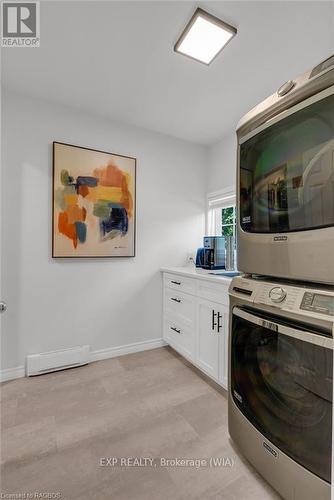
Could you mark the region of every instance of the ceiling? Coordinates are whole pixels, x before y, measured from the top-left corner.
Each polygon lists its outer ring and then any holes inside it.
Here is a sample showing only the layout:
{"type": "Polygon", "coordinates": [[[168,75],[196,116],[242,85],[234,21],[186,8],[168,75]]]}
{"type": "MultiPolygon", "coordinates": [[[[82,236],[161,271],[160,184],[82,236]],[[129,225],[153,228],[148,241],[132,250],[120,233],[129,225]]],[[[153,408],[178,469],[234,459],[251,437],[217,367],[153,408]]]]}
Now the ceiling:
{"type": "Polygon", "coordinates": [[[41,2],[41,47],[34,49],[8,48],[2,50],[2,79],[5,86],[21,92],[86,110],[93,113],[202,144],[211,144],[232,131],[243,114],[274,91],[288,79],[310,68],[334,52],[334,3],[318,1],[214,1],[210,2],[174,1],[105,1],[41,2]],[[238,34],[213,62],[209,67],[173,52],[173,46],[190,17],[198,5],[238,28],[238,34]]]}

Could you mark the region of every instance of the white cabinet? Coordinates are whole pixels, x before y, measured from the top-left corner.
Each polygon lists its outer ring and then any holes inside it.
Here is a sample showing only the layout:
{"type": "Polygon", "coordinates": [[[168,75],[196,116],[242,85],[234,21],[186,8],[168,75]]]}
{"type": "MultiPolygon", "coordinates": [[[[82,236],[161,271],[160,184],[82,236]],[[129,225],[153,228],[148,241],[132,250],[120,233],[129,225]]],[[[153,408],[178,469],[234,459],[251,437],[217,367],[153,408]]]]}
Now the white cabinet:
{"type": "Polygon", "coordinates": [[[227,386],[227,355],[227,346],[226,342],[228,333],[227,329],[228,325],[228,307],[199,297],[197,300],[198,327],[197,350],[197,360],[198,364],[206,373],[227,386]]]}
{"type": "Polygon", "coordinates": [[[191,361],[194,359],[195,345],[194,329],[185,326],[176,320],[168,316],[164,318],[164,340],[169,344],[176,350],[185,357],[191,361]]]}
{"type": "Polygon", "coordinates": [[[186,292],[192,294],[196,293],[196,282],[194,279],[178,275],[174,275],[169,273],[165,273],[164,276],[164,281],[165,285],[177,291],[186,292]]]}
{"type": "Polygon", "coordinates": [[[202,280],[200,282],[198,279],[198,284],[197,295],[201,297],[217,303],[222,304],[228,306],[229,302],[228,287],[224,281],[222,284],[214,283],[202,280]]]}
{"type": "Polygon", "coordinates": [[[219,333],[220,335],[220,368],[219,379],[224,387],[227,389],[228,385],[228,350],[229,328],[229,306],[223,306],[220,310],[222,315],[221,324],[222,325],[219,333]]]}
{"type": "Polygon", "coordinates": [[[221,385],[227,389],[227,360],[228,338],[228,320],[229,316],[228,301],[228,282],[212,283],[208,280],[204,280],[165,273],[164,278],[164,312],[163,335],[164,340],[176,350],[221,385]]]}
{"type": "Polygon", "coordinates": [[[198,331],[197,354],[197,360],[200,367],[209,375],[217,379],[219,376],[219,355],[220,339],[218,331],[218,311],[215,310],[215,304],[204,299],[198,299],[198,331]]]}
{"type": "Polygon", "coordinates": [[[196,306],[192,295],[187,294],[174,290],[170,289],[166,287],[164,292],[164,296],[165,312],[168,315],[178,319],[181,322],[187,326],[194,326],[196,306]]]}

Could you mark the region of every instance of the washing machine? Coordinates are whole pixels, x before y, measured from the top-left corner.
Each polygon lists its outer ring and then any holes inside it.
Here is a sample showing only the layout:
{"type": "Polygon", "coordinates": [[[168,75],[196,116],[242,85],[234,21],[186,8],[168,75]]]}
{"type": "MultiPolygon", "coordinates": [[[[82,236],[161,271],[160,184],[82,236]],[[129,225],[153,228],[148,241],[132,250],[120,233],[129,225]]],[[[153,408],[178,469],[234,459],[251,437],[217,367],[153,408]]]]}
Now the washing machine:
{"type": "Polygon", "coordinates": [[[229,400],[228,423],[230,436],[241,452],[266,480],[287,500],[330,500],[332,429],[334,287],[315,285],[243,275],[233,278],[230,287],[229,383],[229,400]]]}

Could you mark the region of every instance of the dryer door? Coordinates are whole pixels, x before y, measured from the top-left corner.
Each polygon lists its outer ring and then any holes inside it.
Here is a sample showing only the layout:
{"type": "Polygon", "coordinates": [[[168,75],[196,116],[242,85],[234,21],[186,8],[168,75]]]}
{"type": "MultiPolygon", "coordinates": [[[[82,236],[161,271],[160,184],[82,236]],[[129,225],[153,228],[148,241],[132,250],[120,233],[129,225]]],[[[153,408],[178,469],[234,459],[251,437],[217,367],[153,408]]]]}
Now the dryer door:
{"type": "Polygon", "coordinates": [[[274,233],[293,232],[334,226],[334,95],[330,95],[301,109],[297,104],[295,112],[264,128],[240,145],[240,183],[239,190],[240,208],[239,213],[241,230],[251,233],[274,233]]]}
{"type": "Polygon", "coordinates": [[[235,307],[233,310],[231,348],[231,392],[234,402],[247,419],[268,439],[280,450],[310,471],[330,483],[331,469],[332,381],[333,360],[332,339],[316,332],[305,331],[305,326],[295,324],[291,325],[282,320],[235,307]]]}

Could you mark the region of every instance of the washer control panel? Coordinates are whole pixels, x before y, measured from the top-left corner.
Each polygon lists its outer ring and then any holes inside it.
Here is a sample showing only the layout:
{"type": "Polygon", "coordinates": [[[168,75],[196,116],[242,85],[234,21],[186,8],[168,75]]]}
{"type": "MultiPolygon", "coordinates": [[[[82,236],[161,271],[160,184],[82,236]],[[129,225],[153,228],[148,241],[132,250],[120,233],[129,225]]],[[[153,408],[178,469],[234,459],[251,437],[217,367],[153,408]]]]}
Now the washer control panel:
{"type": "Polygon", "coordinates": [[[289,310],[293,311],[298,309],[301,299],[300,292],[297,288],[288,286],[281,286],[270,283],[260,282],[258,285],[255,301],[260,303],[277,307],[281,309],[289,310]]]}
{"type": "Polygon", "coordinates": [[[274,286],[269,292],[269,296],[271,300],[275,303],[280,303],[284,301],[287,295],[287,291],[283,288],[278,286],[274,286]]]}
{"type": "Polygon", "coordinates": [[[334,296],[326,293],[321,293],[305,292],[303,296],[300,308],[301,309],[327,315],[334,316],[334,296]]]}
{"type": "Polygon", "coordinates": [[[273,308],[282,311],[290,312],[294,314],[312,318],[316,318],[334,323],[334,287],[318,289],[306,285],[294,286],[290,283],[278,283],[274,281],[270,282],[262,279],[258,279],[246,276],[240,276],[233,278],[230,287],[230,295],[238,298],[253,304],[262,304],[273,308]]]}

